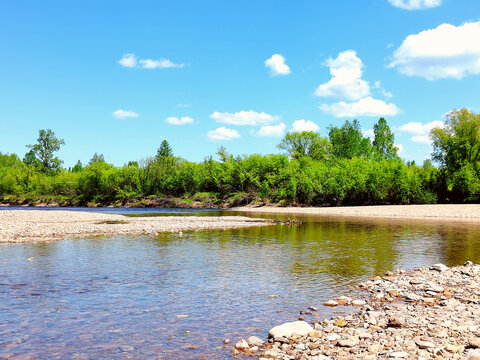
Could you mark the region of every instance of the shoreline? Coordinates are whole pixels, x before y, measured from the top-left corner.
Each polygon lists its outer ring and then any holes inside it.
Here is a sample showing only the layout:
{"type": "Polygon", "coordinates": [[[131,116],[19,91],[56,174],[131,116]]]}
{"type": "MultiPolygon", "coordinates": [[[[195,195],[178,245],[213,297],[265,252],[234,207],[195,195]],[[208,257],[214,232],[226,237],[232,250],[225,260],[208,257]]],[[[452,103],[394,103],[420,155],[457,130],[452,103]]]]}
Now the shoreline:
{"type": "Polygon", "coordinates": [[[422,267],[407,271],[401,270],[390,272],[381,277],[376,276],[358,285],[365,295],[364,299],[353,299],[347,296],[340,296],[323,304],[330,307],[355,306],[356,311],[344,316],[334,316],[330,319],[316,320],[315,313],[318,309],[311,307],[296,321],[286,323],[276,326],[269,331],[269,338],[266,342],[255,336],[238,341],[232,349],[234,355],[241,353],[265,360],[276,359],[295,359],[312,360],[335,359],[440,359],[447,358],[476,360],[480,359],[480,327],[477,320],[480,315],[480,294],[477,289],[480,285],[480,266],[468,262],[463,265],[450,268],[442,264],[436,264],[429,267],[422,267]],[[304,321],[307,314],[311,316],[311,322],[304,321]]]}
{"type": "Polygon", "coordinates": [[[447,221],[472,222],[480,222],[480,204],[435,204],[433,205],[382,205],[360,206],[330,207],[281,207],[271,206],[251,207],[247,206],[231,208],[231,211],[243,212],[255,214],[278,214],[307,215],[350,218],[387,219],[410,220],[447,221]]]}
{"type": "Polygon", "coordinates": [[[130,217],[122,215],[78,211],[58,210],[45,211],[41,210],[0,210],[0,243],[17,243],[44,242],[69,238],[74,238],[101,235],[110,236],[143,234],[153,236],[161,232],[176,232],[209,229],[227,229],[244,227],[273,225],[273,221],[265,219],[260,219],[238,216],[225,216],[219,217],[203,216],[130,217]]]}

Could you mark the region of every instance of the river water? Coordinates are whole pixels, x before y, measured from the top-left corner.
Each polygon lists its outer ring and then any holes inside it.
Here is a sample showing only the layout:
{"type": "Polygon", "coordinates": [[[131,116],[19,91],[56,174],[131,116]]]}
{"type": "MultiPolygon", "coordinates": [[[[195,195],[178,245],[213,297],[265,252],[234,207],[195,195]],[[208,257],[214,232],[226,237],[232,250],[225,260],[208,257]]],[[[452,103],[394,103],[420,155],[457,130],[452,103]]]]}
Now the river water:
{"type": "MultiPolygon", "coordinates": [[[[272,326],[304,316],[307,321],[319,320],[345,310],[323,307],[323,303],[337,295],[362,296],[354,287],[359,281],[399,268],[409,268],[441,262],[451,266],[461,264],[468,260],[480,263],[480,226],[472,223],[450,223],[415,221],[356,219],[308,216],[296,216],[304,222],[300,225],[279,225],[244,229],[189,232],[182,234],[163,234],[154,238],[145,236],[98,237],[33,244],[0,244],[0,358],[37,359],[231,359],[229,347],[223,345],[223,339],[236,340],[254,334],[264,339],[272,326]],[[321,308],[316,315],[299,315],[310,306],[321,308]]],[[[231,215],[231,212],[202,212],[180,211],[184,215],[231,215]]],[[[132,214],[142,214],[144,210],[127,210],[132,214]]],[[[160,215],[168,215],[170,211],[162,211],[160,215]]],[[[283,217],[272,215],[276,220],[283,217]]]]}

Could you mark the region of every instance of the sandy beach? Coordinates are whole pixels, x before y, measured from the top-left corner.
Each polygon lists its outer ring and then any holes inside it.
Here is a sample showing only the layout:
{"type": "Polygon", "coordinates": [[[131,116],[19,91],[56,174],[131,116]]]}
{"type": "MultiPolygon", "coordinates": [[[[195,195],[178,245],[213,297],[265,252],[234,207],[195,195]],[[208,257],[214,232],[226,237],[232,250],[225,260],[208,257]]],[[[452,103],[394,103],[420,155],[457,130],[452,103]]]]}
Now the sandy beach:
{"type": "Polygon", "coordinates": [[[254,213],[291,214],[302,214],[332,216],[357,217],[380,218],[417,219],[421,219],[455,221],[480,221],[480,204],[445,204],[440,205],[391,205],[369,206],[321,207],[275,207],[271,206],[253,207],[237,207],[230,210],[254,213]]]}
{"type": "Polygon", "coordinates": [[[1,210],[0,215],[0,243],[14,243],[48,241],[74,237],[98,235],[107,235],[112,236],[130,234],[143,234],[154,235],[160,232],[174,232],[205,229],[220,229],[268,225],[273,223],[263,219],[256,219],[238,216],[212,217],[183,216],[153,217],[128,217],[123,215],[61,210],[1,210]]]}

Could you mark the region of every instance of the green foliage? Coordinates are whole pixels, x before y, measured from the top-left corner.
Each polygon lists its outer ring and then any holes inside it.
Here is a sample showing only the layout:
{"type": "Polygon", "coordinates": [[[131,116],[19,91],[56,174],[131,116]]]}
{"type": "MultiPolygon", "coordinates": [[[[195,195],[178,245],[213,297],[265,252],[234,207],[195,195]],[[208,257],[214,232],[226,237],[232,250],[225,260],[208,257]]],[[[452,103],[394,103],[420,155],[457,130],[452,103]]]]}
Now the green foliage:
{"type": "Polygon", "coordinates": [[[333,153],[336,157],[352,159],[354,157],[358,157],[371,158],[373,151],[372,146],[368,138],[364,138],[361,129],[359,122],[356,119],[351,122],[347,120],[341,128],[331,126],[329,128],[329,138],[333,148],[333,153]]]}
{"type": "Polygon", "coordinates": [[[167,140],[163,140],[161,143],[160,147],[158,148],[156,156],[156,160],[160,160],[165,159],[169,157],[173,157],[173,151],[167,140]]]}
{"type": "Polygon", "coordinates": [[[302,157],[310,157],[316,160],[328,159],[331,152],[331,146],[327,139],[321,137],[318,133],[311,131],[305,131],[301,132],[291,132],[286,134],[277,147],[285,151],[291,159],[298,159],[302,157]]]}
{"type": "Polygon", "coordinates": [[[372,144],[374,149],[376,159],[393,159],[397,157],[397,149],[394,145],[394,135],[391,131],[385,119],[381,117],[374,126],[374,133],[375,137],[372,144]]]}
{"type": "MultiPolygon", "coordinates": [[[[41,163],[41,170],[46,173],[50,173],[55,172],[59,170],[62,163],[62,161],[56,157],[54,157],[54,153],[58,151],[61,146],[65,144],[64,140],[57,138],[52,130],[48,129],[47,130],[41,129],[39,132],[39,136],[37,139],[37,143],[32,145],[26,145],[26,147],[31,149],[35,155],[36,159],[41,163]]],[[[31,153],[27,153],[26,158],[31,164],[33,161],[31,153]]]]}

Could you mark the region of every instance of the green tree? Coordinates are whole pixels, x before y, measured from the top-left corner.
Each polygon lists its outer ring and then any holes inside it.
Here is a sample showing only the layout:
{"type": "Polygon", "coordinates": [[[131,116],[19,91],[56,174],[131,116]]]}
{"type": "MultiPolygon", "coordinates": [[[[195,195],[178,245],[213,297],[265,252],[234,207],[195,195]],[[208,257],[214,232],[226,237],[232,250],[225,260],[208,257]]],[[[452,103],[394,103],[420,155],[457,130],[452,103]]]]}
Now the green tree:
{"type": "Polygon", "coordinates": [[[102,154],[98,154],[95,152],[89,162],[90,165],[95,163],[100,162],[105,163],[104,155],[102,154]]]}
{"type": "Polygon", "coordinates": [[[52,130],[48,129],[47,130],[41,129],[39,132],[39,136],[37,139],[37,143],[32,145],[26,145],[26,147],[30,149],[34,152],[35,156],[40,162],[42,171],[46,173],[53,173],[59,170],[60,167],[63,162],[58,157],[54,157],[54,153],[58,151],[61,146],[65,144],[64,140],[57,138],[52,130]]]}
{"type": "Polygon", "coordinates": [[[375,137],[372,144],[375,152],[375,156],[379,159],[393,159],[397,157],[397,149],[394,145],[394,135],[391,131],[385,119],[381,117],[374,126],[374,133],[375,137]]]}
{"type": "Polygon", "coordinates": [[[80,160],[78,160],[76,164],[72,169],[72,172],[75,173],[79,172],[83,170],[83,166],[80,160]]]}
{"type": "Polygon", "coordinates": [[[161,143],[160,147],[158,148],[156,156],[156,160],[161,160],[169,157],[173,157],[173,151],[167,140],[163,140],[161,143]]]}
{"type": "Polygon", "coordinates": [[[316,160],[328,159],[331,151],[331,146],[328,140],[322,137],[317,133],[312,131],[304,131],[302,132],[295,132],[287,133],[277,146],[279,148],[286,151],[286,152],[291,159],[298,159],[305,156],[310,157],[316,160]]]}
{"type": "Polygon", "coordinates": [[[372,146],[368,138],[364,138],[361,129],[359,122],[356,119],[351,122],[347,120],[341,128],[330,126],[329,129],[329,138],[333,148],[333,152],[336,157],[350,159],[354,157],[359,157],[370,158],[372,154],[372,146]]]}

